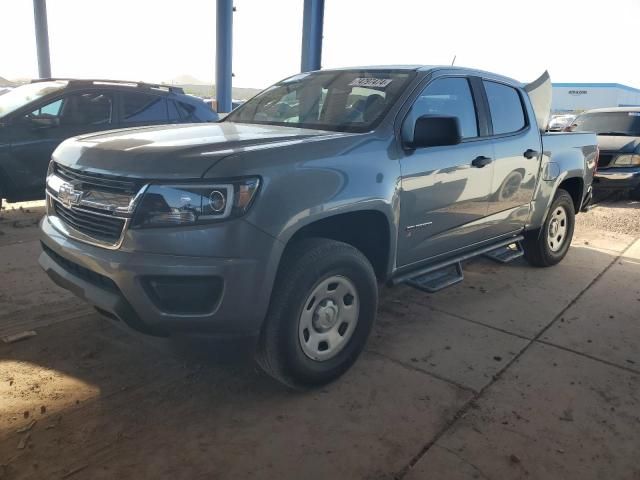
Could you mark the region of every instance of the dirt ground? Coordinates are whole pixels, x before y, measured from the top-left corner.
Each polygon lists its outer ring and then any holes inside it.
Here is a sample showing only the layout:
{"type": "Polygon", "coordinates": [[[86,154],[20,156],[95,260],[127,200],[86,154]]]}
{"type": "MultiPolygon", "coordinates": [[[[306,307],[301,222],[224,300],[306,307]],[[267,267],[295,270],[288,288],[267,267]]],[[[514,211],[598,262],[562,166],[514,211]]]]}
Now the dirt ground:
{"type": "Polygon", "coordinates": [[[248,359],[250,346],[184,338],[162,340],[134,335],[97,316],[92,309],[52,284],[38,268],[39,243],[36,222],[43,212],[42,203],[24,204],[2,212],[0,223],[0,337],[33,329],[37,335],[15,343],[0,343],[0,479],[379,479],[640,479],[640,202],[613,199],[580,216],[574,241],[566,260],[552,269],[533,269],[521,260],[503,266],[481,258],[465,265],[465,282],[432,296],[405,286],[382,291],[377,325],[364,355],[342,379],[322,389],[293,394],[266,378],[248,359]]]}

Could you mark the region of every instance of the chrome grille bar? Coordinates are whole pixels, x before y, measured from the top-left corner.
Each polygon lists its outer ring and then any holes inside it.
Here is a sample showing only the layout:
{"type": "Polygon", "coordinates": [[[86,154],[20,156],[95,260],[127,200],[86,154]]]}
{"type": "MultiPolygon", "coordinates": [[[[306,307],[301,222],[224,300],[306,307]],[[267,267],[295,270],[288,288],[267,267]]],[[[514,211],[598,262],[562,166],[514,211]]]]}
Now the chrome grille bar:
{"type": "Polygon", "coordinates": [[[54,163],[47,179],[47,213],[49,220],[55,228],[68,237],[103,248],[116,249],[120,247],[137,203],[147,186],[140,187],[134,182],[81,172],[54,163]]]}

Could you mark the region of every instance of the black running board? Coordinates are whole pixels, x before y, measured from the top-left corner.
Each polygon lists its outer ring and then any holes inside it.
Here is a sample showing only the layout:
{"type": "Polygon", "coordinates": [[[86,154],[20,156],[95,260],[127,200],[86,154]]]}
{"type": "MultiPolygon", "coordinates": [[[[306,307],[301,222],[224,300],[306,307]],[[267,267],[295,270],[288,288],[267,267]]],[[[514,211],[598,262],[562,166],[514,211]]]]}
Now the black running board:
{"type": "Polygon", "coordinates": [[[391,279],[391,284],[396,285],[404,283],[427,292],[432,293],[452,285],[459,283],[464,278],[461,265],[462,262],[475,257],[499,250],[503,252],[502,258],[507,258],[513,256],[512,260],[522,255],[522,249],[519,243],[525,238],[521,235],[512,237],[451,258],[447,260],[410,271],[391,279]],[[517,250],[509,247],[514,244],[517,244],[517,250]],[[509,249],[508,255],[504,253],[508,247],[509,249]]]}

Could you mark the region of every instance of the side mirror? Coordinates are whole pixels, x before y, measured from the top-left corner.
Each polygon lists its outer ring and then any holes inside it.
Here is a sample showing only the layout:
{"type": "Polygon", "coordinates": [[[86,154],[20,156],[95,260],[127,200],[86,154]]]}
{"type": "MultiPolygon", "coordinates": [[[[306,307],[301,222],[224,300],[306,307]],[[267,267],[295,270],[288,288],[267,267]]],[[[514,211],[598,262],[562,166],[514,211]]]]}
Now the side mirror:
{"type": "Polygon", "coordinates": [[[413,132],[413,139],[404,139],[407,146],[414,149],[419,148],[439,146],[456,145],[460,143],[462,139],[459,121],[458,117],[449,116],[423,115],[416,120],[413,132]]]}

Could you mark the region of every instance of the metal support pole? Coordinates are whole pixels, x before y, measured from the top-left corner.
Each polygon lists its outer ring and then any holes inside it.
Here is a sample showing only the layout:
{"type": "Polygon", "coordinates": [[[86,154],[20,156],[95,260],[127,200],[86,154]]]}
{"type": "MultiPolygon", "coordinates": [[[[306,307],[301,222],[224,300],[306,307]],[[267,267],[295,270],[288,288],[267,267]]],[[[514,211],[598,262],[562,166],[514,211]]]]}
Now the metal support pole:
{"type": "Polygon", "coordinates": [[[33,0],[35,28],[37,50],[39,78],[51,78],[51,73],[49,44],[46,5],[46,0],[33,0]]]}
{"type": "Polygon", "coordinates": [[[322,43],[323,35],[324,0],[305,0],[304,3],[301,66],[301,72],[316,70],[320,70],[321,66],[322,43]]]}
{"type": "Polygon", "coordinates": [[[216,90],[217,112],[230,112],[232,109],[232,52],[233,0],[217,0],[216,37],[216,90]]]}

